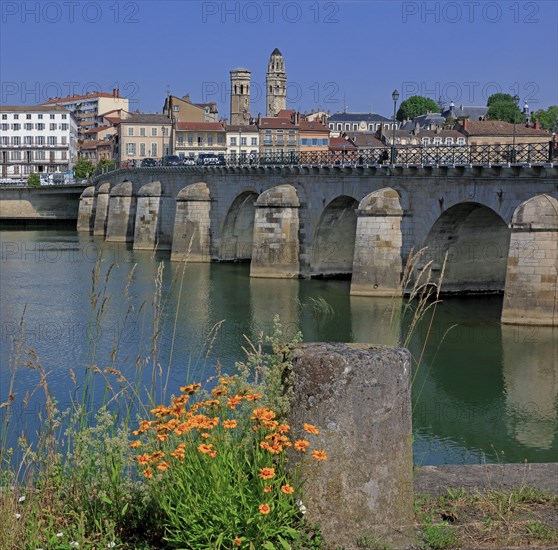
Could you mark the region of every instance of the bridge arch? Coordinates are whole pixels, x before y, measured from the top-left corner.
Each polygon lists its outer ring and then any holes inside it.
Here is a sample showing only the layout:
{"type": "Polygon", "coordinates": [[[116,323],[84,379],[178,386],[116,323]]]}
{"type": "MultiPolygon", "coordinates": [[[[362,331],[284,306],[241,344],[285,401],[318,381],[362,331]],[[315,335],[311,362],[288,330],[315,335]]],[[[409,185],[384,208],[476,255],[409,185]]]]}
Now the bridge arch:
{"type": "Polygon", "coordinates": [[[325,276],[348,275],[352,274],[356,230],[358,201],[349,195],[343,195],[335,198],[327,204],[321,214],[314,234],[312,255],[311,272],[313,276],[325,276]]]}
{"type": "Polygon", "coordinates": [[[418,264],[418,269],[430,263],[434,276],[439,275],[445,263],[442,285],[442,292],[500,292],[504,290],[507,260],[511,233],[506,222],[491,208],[476,202],[463,202],[450,207],[441,214],[431,227],[423,246],[426,248],[423,258],[418,264]]]}
{"type": "Polygon", "coordinates": [[[226,215],[221,234],[219,250],[219,259],[225,261],[248,261],[252,259],[253,236],[255,213],[255,204],[259,194],[254,190],[250,189],[242,192],[235,198],[226,215]]]}

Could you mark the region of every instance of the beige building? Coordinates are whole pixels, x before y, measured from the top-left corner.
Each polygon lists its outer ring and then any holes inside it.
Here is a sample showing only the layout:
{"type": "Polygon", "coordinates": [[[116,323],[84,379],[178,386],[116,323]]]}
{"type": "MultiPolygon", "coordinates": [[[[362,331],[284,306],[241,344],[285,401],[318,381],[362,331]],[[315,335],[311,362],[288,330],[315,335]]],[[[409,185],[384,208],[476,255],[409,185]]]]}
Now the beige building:
{"type": "Polygon", "coordinates": [[[514,130],[514,124],[502,121],[489,120],[479,121],[470,121],[466,119],[456,124],[453,128],[467,137],[469,145],[492,145],[497,144],[504,145],[510,145],[515,141],[515,145],[522,144],[547,144],[551,141],[552,136],[548,131],[538,128],[527,127],[523,124],[516,124],[514,130]]]}
{"type": "Polygon", "coordinates": [[[304,154],[319,153],[326,153],[329,149],[329,128],[320,121],[319,120],[315,121],[299,120],[300,134],[300,148],[301,156],[304,157],[304,154]]]}
{"type": "Polygon", "coordinates": [[[268,117],[258,119],[258,127],[260,135],[260,157],[277,158],[283,157],[287,160],[295,158],[300,149],[299,138],[300,140],[300,129],[297,113],[292,118],[268,117]]]}
{"type": "Polygon", "coordinates": [[[173,154],[183,157],[197,158],[200,153],[205,153],[226,154],[226,133],[225,128],[221,122],[178,122],[175,124],[174,141],[174,150],[173,154]]]}
{"type": "Polygon", "coordinates": [[[238,68],[230,71],[230,84],[231,88],[230,107],[230,125],[249,125],[251,117],[250,112],[250,89],[251,71],[244,68],[238,68]]]}
{"type": "Polygon", "coordinates": [[[137,114],[120,122],[118,126],[118,133],[114,140],[114,158],[117,163],[140,161],[145,158],[159,158],[171,154],[171,135],[172,125],[170,120],[167,116],[160,114],[137,114]]]}
{"type": "Polygon", "coordinates": [[[227,125],[226,128],[227,153],[233,161],[239,158],[244,161],[249,161],[254,159],[259,153],[259,140],[260,133],[257,125],[227,125]]]}
{"type": "Polygon", "coordinates": [[[188,93],[181,98],[171,95],[167,96],[163,109],[163,114],[172,119],[174,123],[181,122],[218,122],[218,112],[216,103],[192,103],[188,93]]]}

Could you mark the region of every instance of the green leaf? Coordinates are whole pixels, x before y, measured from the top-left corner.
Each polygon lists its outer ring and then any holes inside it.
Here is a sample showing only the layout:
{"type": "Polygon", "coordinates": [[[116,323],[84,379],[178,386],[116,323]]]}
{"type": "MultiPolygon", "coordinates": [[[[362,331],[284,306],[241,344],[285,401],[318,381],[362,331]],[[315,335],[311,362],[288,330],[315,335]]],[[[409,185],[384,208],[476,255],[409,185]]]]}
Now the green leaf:
{"type": "Polygon", "coordinates": [[[281,544],[282,548],[286,550],[290,550],[290,544],[284,539],[279,535],[276,536],[281,544]]]}
{"type": "Polygon", "coordinates": [[[274,544],[269,541],[268,541],[263,545],[263,549],[264,548],[268,550],[276,550],[274,544]]]}
{"type": "Polygon", "coordinates": [[[104,503],[109,505],[111,506],[113,505],[113,501],[106,496],[107,495],[103,495],[102,494],[101,499],[104,503]]]}

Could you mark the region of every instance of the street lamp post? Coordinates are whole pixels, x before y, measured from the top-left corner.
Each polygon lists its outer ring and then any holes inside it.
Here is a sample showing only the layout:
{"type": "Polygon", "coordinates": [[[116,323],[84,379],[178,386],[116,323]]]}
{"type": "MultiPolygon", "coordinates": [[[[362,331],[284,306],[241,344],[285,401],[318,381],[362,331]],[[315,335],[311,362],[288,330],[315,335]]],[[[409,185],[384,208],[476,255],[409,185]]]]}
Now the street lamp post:
{"type": "Polygon", "coordinates": [[[516,115],[520,99],[518,95],[516,94],[513,99],[514,101],[514,105],[517,109],[514,109],[514,120],[513,127],[512,146],[511,163],[515,163],[516,161],[515,143],[516,123],[516,115]]]}
{"type": "Polygon", "coordinates": [[[396,105],[400,94],[397,90],[394,90],[392,94],[392,99],[394,103],[393,125],[392,134],[391,157],[391,165],[395,164],[396,159],[395,138],[396,130],[395,132],[396,124],[396,105]]]}

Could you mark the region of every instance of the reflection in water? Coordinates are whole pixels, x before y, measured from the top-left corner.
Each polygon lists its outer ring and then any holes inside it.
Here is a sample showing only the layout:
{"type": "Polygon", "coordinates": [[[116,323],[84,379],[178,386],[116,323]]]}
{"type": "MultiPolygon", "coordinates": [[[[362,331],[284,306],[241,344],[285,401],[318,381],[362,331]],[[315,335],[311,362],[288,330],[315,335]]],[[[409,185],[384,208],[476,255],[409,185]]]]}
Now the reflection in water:
{"type": "MultiPolygon", "coordinates": [[[[76,234],[74,230],[0,231],[4,254],[1,259],[2,285],[0,296],[1,345],[0,350],[0,403],[6,400],[11,345],[24,308],[28,344],[35,349],[49,374],[50,386],[63,411],[76,389],[69,377],[70,367],[80,380],[87,364],[116,367],[132,379],[137,373],[138,358],[150,359],[153,350],[154,282],[162,261],[162,316],[159,328],[161,341],[156,350],[156,366],[168,374],[171,391],[186,380],[203,379],[214,374],[218,361],[227,372],[244,357],[245,335],[253,341],[273,333],[273,318],[278,313],[288,339],[300,329],[306,341],[334,341],[395,344],[409,331],[409,320],[390,326],[392,310],[401,311],[402,300],[349,296],[349,281],[249,279],[249,264],[186,264],[168,262],[168,254],[131,250],[131,246],[76,234]],[[112,298],[95,339],[86,337],[90,314],[91,273],[102,250],[103,261],[98,288],[112,298]],[[135,264],[135,271],[125,296],[128,276],[135,264]],[[104,278],[114,263],[109,279],[104,278]]],[[[556,460],[558,435],[558,337],[545,328],[521,329],[499,325],[502,297],[446,297],[438,307],[433,321],[419,324],[408,346],[414,358],[422,364],[414,366],[413,413],[415,462],[422,464],[480,462],[493,460],[544,462],[556,460]]],[[[13,441],[22,430],[34,434],[42,404],[39,391],[30,397],[27,409],[20,408],[12,426],[13,441]]],[[[37,372],[22,368],[16,379],[17,403],[37,384],[37,372]]]]}
{"type": "Polygon", "coordinates": [[[504,387],[506,406],[506,422],[510,435],[520,443],[535,448],[550,449],[553,444],[558,425],[557,407],[558,397],[558,329],[549,327],[532,327],[503,325],[502,336],[504,354],[503,367],[504,387]]]}

